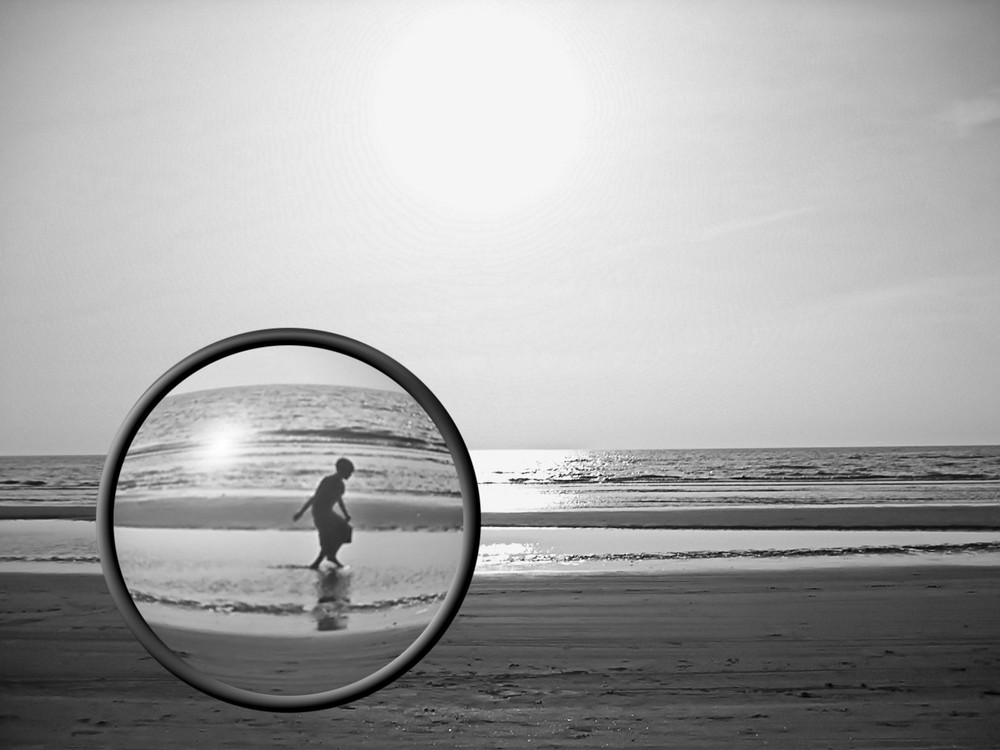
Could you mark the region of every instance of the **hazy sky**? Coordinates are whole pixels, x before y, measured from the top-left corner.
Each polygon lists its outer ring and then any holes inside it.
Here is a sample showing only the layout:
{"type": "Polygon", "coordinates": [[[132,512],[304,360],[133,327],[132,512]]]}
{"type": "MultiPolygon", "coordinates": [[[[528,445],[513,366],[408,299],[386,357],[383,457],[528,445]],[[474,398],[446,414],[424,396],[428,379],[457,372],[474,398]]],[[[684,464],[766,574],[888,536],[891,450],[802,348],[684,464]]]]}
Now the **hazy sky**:
{"type": "Polygon", "coordinates": [[[455,419],[470,447],[706,447],[1000,442],[1000,2],[574,1],[505,2],[2,1],[0,15],[0,453],[104,453],[133,403],[165,370],[204,345],[246,330],[292,326],[324,329],[363,341],[404,364],[430,387],[455,419]]]}

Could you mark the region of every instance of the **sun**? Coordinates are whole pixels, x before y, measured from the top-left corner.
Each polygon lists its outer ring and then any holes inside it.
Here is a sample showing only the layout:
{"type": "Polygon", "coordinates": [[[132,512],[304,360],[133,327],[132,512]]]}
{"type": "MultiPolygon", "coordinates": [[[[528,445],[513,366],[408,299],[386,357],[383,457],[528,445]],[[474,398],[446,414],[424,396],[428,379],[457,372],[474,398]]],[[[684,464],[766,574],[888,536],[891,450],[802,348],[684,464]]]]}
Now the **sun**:
{"type": "Polygon", "coordinates": [[[560,185],[580,156],[588,109],[584,76],[565,38],[526,8],[502,3],[480,2],[445,7],[423,15],[398,33],[387,49],[375,76],[370,110],[372,138],[379,158],[396,187],[434,211],[452,216],[469,217],[504,213],[530,205],[560,185]]]}

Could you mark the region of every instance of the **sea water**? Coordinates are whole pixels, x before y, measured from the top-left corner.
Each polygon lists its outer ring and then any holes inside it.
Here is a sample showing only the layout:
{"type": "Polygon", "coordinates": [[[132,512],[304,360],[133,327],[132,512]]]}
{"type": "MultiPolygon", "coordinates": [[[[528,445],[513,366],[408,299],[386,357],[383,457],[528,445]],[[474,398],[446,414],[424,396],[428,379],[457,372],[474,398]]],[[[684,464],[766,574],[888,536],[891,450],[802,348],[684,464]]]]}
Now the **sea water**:
{"type": "MultiPolygon", "coordinates": [[[[725,505],[790,505],[845,504],[1000,505],[1000,446],[935,446],[919,447],[655,450],[472,450],[483,512],[593,508],[719,507],[725,505]]],[[[94,506],[105,456],[0,456],[0,505],[94,506]]],[[[230,465],[225,473],[211,477],[210,487],[221,488],[247,485],[239,476],[259,476],[256,485],[289,490],[298,497],[312,490],[314,478],[332,469],[330,462],[338,447],[358,450],[359,443],[336,443],[337,431],[317,427],[311,452],[321,459],[305,470],[267,463],[265,453],[282,454],[280,431],[262,456],[243,453],[238,466],[230,465]]],[[[191,492],[191,480],[170,475],[167,453],[151,459],[145,479],[149,488],[157,484],[191,492]]],[[[371,494],[406,492],[407,488],[361,472],[352,481],[352,493],[371,481],[371,494]]],[[[408,488],[432,489],[437,481],[428,478],[429,462],[411,474],[408,488]]],[[[451,482],[449,456],[439,452],[433,474],[445,468],[445,480],[451,482]]],[[[362,436],[361,446],[393,440],[391,434],[362,436]]],[[[122,487],[122,495],[140,492],[135,485],[122,487]]],[[[204,427],[219,423],[205,415],[204,427]]],[[[206,442],[212,430],[206,428],[202,436],[206,442]]],[[[233,447],[247,446],[234,439],[233,447]]],[[[457,492],[453,484],[446,493],[457,492]]]]}
{"type": "Polygon", "coordinates": [[[477,565],[477,574],[528,573],[672,572],[727,569],[824,567],[857,564],[937,564],[951,562],[1000,564],[1000,531],[941,531],[770,529],[713,529],[526,527],[484,528],[477,565]]]}
{"type": "Polygon", "coordinates": [[[314,532],[266,529],[254,530],[123,528],[116,530],[117,554],[126,584],[137,607],[151,625],[159,623],[198,629],[300,634],[320,629],[351,631],[383,629],[421,621],[425,624],[433,617],[454,580],[462,543],[462,532],[397,530],[356,532],[354,543],[345,546],[342,557],[347,566],[339,570],[326,564],[317,572],[306,567],[317,546],[314,532]]]}
{"type": "Polygon", "coordinates": [[[926,447],[710,449],[697,450],[539,451],[481,451],[473,454],[484,513],[596,509],[716,508],[742,506],[907,505],[955,506],[964,505],[1000,505],[1000,446],[934,446],[926,447]]]}
{"type": "Polygon", "coordinates": [[[105,457],[101,455],[26,455],[22,456],[0,456],[0,507],[30,505],[41,507],[95,506],[105,457]]]}
{"type": "Polygon", "coordinates": [[[306,628],[334,631],[397,627],[400,622],[430,621],[451,587],[461,564],[462,504],[458,473],[448,447],[431,419],[409,394],[382,390],[316,385],[264,385],[216,389],[171,395],[158,404],[139,429],[122,463],[115,501],[115,541],[118,563],[131,597],[149,622],[244,632],[251,627],[279,633],[301,632],[306,628]],[[339,458],[349,458],[356,469],[346,482],[345,505],[357,519],[354,539],[337,554],[350,568],[336,571],[328,561],[319,572],[307,568],[318,552],[318,538],[307,513],[299,529],[291,528],[293,511],[309,498],[322,477],[333,473],[339,458]],[[128,525],[117,524],[119,516],[128,517],[128,525]]]}
{"type": "MultiPolygon", "coordinates": [[[[637,509],[756,506],[813,507],[836,505],[916,505],[946,507],[1000,505],[1000,446],[953,446],[945,447],[815,448],[732,450],[560,451],[473,451],[484,513],[526,510],[637,509]]],[[[642,570],[668,571],[725,567],[932,563],[997,564],[999,531],[620,529],[484,527],[476,574],[642,570]]],[[[386,434],[385,425],[372,425],[375,432],[351,444],[346,433],[327,426],[306,449],[321,460],[292,479],[271,478],[277,466],[234,466],[212,486],[245,487],[247,477],[258,476],[307,497],[327,458],[347,449],[367,458],[392,453],[409,472],[402,482],[388,482],[389,473],[373,466],[358,474],[374,497],[382,491],[404,497],[432,496],[443,456],[439,451],[412,452],[422,446],[386,434]],[[431,452],[434,461],[420,463],[431,452]]],[[[0,461],[0,504],[79,505],[94,504],[103,458],[91,457],[7,457],[0,461]]],[[[99,569],[93,522],[78,521],[12,521],[0,521],[0,569],[99,569]]],[[[287,604],[308,622],[313,571],[275,566],[306,564],[316,550],[315,531],[304,528],[271,530],[278,536],[260,548],[282,553],[247,565],[246,575],[262,575],[262,599],[232,596],[229,602],[202,600],[190,610],[206,612],[287,604]],[[275,597],[268,576],[286,574],[291,598],[275,597]]],[[[162,456],[138,492],[175,484],[162,456]]],[[[371,584],[351,586],[358,605],[405,598],[391,592],[380,598],[360,593],[371,584]]],[[[269,431],[262,452],[273,457],[294,447],[269,431]]],[[[361,543],[344,546],[341,557],[359,576],[361,543]]],[[[151,603],[190,597],[136,586],[151,603]]],[[[427,577],[441,593],[447,588],[445,571],[431,564],[427,577]]],[[[206,548],[226,549],[231,530],[214,529],[219,538],[206,548]]],[[[188,535],[191,530],[162,528],[163,537],[188,535]]],[[[362,483],[348,482],[347,503],[362,483]]],[[[176,593],[194,584],[180,575],[176,593]]],[[[456,501],[453,486],[440,495],[456,501]]],[[[300,453],[292,463],[304,470],[300,453]]]]}
{"type": "Polygon", "coordinates": [[[116,503],[160,498],[232,496],[308,497],[324,475],[333,473],[336,459],[349,456],[357,469],[348,486],[352,495],[462,505],[458,477],[451,454],[432,420],[409,394],[381,390],[317,385],[274,385],[225,388],[172,395],[162,401],[143,423],[127,452],[118,481],[116,503]]]}
{"type": "MultiPolygon", "coordinates": [[[[321,573],[307,569],[304,561],[315,545],[314,532],[282,530],[150,529],[121,529],[119,556],[126,560],[129,585],[138,607],[149,622],[206,630],[302,634],[316,631],[331,612],[320,600],[335,595],[334,611],[351,630],[368,630],[431,620],[452,582],[462,539],[459,532],[367,532],[368,539],[345,547],[341,556],[348,567],[341,576],[326,565],[321,573]]],[[[1000,531],[953,531],[661,529],[486,527],[482,532],[475,570],[477,576],[546,574],[659,573],[918,564],[1000,565],[1000,531]]],[[[93,522],[58,520],[0,520],[0,572],[101,572],[93,522]]]]}

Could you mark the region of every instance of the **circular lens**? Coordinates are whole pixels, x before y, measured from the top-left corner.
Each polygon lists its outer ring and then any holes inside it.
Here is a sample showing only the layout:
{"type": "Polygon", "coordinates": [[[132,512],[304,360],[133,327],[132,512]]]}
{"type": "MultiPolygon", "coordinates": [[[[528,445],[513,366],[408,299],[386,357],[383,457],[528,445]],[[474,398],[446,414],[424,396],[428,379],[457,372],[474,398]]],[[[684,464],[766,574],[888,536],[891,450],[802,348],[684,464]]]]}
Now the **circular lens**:
{"type": "Polygon", "coordinates": [[[123,424],[106,461],[100,489],[97,520],[102,564],[109,588],[128,625],[150,653],[177,676],[209,695],[243,706],[280,711],[319,709],[346,703],[383,687],[420,661],[456,616],[471,579],[479,544],[480,508],[474,472],[464,441],[443,406],[413,374],[382,353],[360,342],[325,332],[300,329],[274,329],[235,336],[201,350],[168,371],[143,395],[123,424]]]}

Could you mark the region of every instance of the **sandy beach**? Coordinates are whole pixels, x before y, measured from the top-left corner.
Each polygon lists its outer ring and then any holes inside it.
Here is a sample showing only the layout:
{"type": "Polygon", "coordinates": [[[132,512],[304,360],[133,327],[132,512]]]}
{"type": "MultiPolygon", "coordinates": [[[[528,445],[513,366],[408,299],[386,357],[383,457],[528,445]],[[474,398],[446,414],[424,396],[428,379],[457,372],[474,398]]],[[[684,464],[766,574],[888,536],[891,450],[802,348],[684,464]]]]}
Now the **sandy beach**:
{"type": "Polygon", "coordinates": [[[1000,577],[995,567],[879,567],[869,569],[655,575],[476,577],[458,619],[424,661],[392,685],[347,707],[303,714],[279,714],[239,708],[211,699],[173,677],[145,652],[121,621],[99,575],[0,574],[0,650],[3,736],[7,747],[227,747],[319,746],[330,747],[651,747],[717,748],[738,746],[968,748],[996,747],[1000,730],[1000,577]]]}

